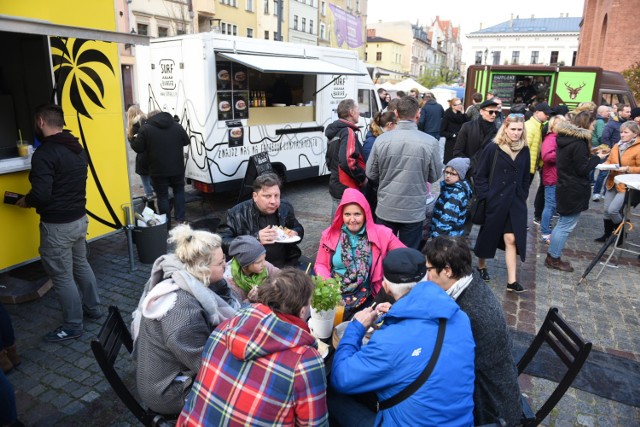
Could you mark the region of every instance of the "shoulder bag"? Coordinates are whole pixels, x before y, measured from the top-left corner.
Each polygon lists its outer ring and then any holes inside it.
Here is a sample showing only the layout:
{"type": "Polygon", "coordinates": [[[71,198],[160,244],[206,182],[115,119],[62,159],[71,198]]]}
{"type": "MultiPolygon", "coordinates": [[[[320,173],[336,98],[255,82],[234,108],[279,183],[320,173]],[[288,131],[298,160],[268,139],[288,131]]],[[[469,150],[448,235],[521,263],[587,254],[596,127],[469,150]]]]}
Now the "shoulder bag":
{"type": "MultiPolygon", "coordinates": [[[[484,225],[486,218],[486,198],[479,200],[475,193],[469,209],[469,215],[473,224],[480,225],[484,225]]],[[[496,151],[493,160],[490,173],[488,185],[491,186],[493,176],[499,149],[501,148],[496,147],[496,151]]]]}

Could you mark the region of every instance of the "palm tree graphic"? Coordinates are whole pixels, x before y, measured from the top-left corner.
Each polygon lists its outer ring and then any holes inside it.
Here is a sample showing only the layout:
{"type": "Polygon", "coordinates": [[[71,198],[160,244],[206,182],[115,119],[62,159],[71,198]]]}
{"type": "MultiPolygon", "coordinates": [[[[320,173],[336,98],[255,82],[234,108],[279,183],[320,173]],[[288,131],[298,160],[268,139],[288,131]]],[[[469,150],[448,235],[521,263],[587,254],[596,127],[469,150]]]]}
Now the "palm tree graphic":
{"type": "Polygon", "coordinates": [[[98,71],[102,67],[106,67],[115,75],[114,69],[107,56],[101,51],[91,47],[99,42],[61,37],[50,37],[53,67],[56,84],[57,97],[60,102],[67,86],[70,101],[76,113],[81,142],[87,154],[90,171],[102,199],[112,218],[113,224],[87,211],[88,215],[106,225],[116,228],[121,228],[122,224],[112,207],[100,182],[91,158],[89,147],[82,126],[81,116],[93,121],[84,101],[89,100],[94,106],[105,109],[102,101],[105,95],[105,87],[98,71]]]}

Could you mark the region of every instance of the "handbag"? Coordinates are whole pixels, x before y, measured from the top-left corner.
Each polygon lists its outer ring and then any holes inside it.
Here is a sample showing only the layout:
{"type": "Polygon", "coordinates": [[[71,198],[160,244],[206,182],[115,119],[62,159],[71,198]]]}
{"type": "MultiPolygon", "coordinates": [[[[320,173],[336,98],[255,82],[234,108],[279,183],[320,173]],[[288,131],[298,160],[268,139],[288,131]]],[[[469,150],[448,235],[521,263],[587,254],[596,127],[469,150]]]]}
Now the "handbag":
{"type": "Polygon", "coordinates": [[[391,397],[385,400],[377,402],[377,411],[388,409],[400,403],[409,397],[423,385],[428,379],[434,369],[442,348],[446,327],[446,318],[439,318],[438,333],[435,346],[433,352],[429,361],[425,368],[417,379],[415,380],[404,389],[391,397]]]}
{"type": "MultiPolygon", "coordinates": [[[[480,225],[484,225],[486,218],[486,198],[478,200],[477,194],[474,194],[474,197],[470,205],[469,210],[469,215],[473,224],[480,225]]],[[[497,148],[493,159],[489,179],[489,187],[491,184],[495,168],[499,148],[497,148]]]]}

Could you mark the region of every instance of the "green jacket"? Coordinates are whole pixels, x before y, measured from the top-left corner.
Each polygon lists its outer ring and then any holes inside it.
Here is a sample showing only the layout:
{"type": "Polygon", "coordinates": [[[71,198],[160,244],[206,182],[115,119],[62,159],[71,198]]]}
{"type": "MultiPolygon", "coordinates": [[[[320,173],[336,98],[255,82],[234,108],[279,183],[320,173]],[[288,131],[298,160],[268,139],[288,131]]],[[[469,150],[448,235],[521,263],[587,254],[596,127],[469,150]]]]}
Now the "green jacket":
{"type": "Polygon", "coordinates": [[[594,126],[591,143],[592,147],[596,147],[600,145],[601,143],[601,139],[603,131],[605,126],[605,122],[603,118],[601,116],[597,116],[594,126]]]}

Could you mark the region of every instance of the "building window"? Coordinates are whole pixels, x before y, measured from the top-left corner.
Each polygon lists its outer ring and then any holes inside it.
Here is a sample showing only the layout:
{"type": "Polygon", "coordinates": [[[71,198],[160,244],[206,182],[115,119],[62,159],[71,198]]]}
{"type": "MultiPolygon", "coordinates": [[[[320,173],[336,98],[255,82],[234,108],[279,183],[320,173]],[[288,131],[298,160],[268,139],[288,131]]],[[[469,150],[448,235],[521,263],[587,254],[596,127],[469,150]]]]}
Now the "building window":
{"type": "Polygon", "coordinates": [[[577,57],[577,51],[574,51],[572,55],[572,64],[570,65],[575,66],[577,57]]]}
{"type": "Polygon", "coordinates": [[[247,28],[247,38],[253,38],[254,36],[254,32],[252,28],[247,28]]]}
{"type": "Polygon", "coordinates": [[[551,51],[550,60],[550,64],[556,64],[558,61],[559,52],[557,51],[551,51]]]}
{"type": "Polygon", "coordinates": [[[303,17],[301,20],[302,24],[301,29],[302,32],[306,32],[306,18],[303,17]]]}
{"type": "Polygon", "coordinates": [[[539,59],[539,51],[532,51],[531,56],[531,64],[537,64],[539,59]]]}
{"type": "Polygon", "coordinates": [[[264,38],[265,40],[269,40],[269,31],[264,31],[264,38]]]}
{"type": "Polygon", "coordinates": [[[298,15],[294,15],[294,27],[293,25],[294,30],[298,30],[298,15]]]}
{"type": "Polygon", "coordinates": [[[365,59],[364,57],[365,61],[365,63],[368,59],[368,54],[369,53],[365,52],[365,59]]]}
{"type": "Polygon", "coordinates": [[[273,39],[274,41],[278,41],[279,40],[278,33],[274,31],[273,34],[273,39]]]}
{"type": "Polygon", "coordinates": [[[137,23],[137,33],[140,35],[148,35],[148,27],[150,27],[146,24],[137,23]]]}
{"type": "Polygon", "coordinates": [[[158,37],[167,37],[168,35],[168,28],[166,27],[158,27],[158,37]]]}
{"type": "Polygon", "coordinates": [[[183,29],[177,29],[176,31],[176,35],[182,35],[186,34],[186,31],[183,29]]]}
{"type": "Polygon", "coordinates": [[[519,51],[513,51],[512,54],[512,64],[517,64],[519,63],[519,59],[520,53],[519,51]]]}
{"type": "Polygon", "coordinates": [[[313,34],[314,33],[313,28],[313,20],[310,20],[309,25],[309,30],[310,34],[313,34]]]}
{"type": "Polygon", "coordinates": [[[269,4],[271,0],[264,0],[264,13],[265,15],[269,13],[269,4]]]}
{"type": "Polygon", "coordinates": [[[381,61],[382,59],[382,52],[376,52],[376,61],[381,61]]]}
{"type": "Polygon", "coordinates": [[[350,9],[348,10],[352,9],[352,0],[347,0],[347,6],[346,4],[347,9],[350,9]]]}
{"type": "Polygon", "coordinates": [[[321,23],[320,26],[320,35],[319,33],[320,39],[324,40],[325,38],[325,24],[321,23]]]}
{"type": "Polygon", "coordinates": [[[474,63],[477,65],[483,64],[482,63],[482,51],[476,51],[475,54],[475,59],[474,63]]]}
{"type": "Polygon", "coordinates": [[[278,0],[274,0],[274,8],[273,15],[276,16],[278,15],[278,9],[279,5],[278,4],[278,0]]]}
{"type": "Polygon", "coordinates": [[[254,0],[246,0],[246,11],[253,12],[254,10],[254,0]]]}
{"type": "Polygon", "coordinates": [[[356,12],[359,13],[360,11],[360,0],[356,0],[356,12]]]}
{"type": "Polygon", "coordinates": [[[493,56],[493,65],[500,65],[500,61],[501,53],[500,51],[494,51],[492,52],[493,56]]]}
{"type": "Polygon", "coordinates": [[[326,16],[326,1],[322,0],[324,1],[321,1],[321,14],[322,16],[326,16]]]}
{"type": "Polygon", "coordinates": [[[237,25],[223,22],[222,24],[221,22],[221,30],[222,34],[232,35],[236,36],[237,34],[237,25]]]}
{"type": "Polygon", "coordinates": [[[223,34],[227,34],[227,24],[223,22],[220,25],[222,35],[223,34]]]}

